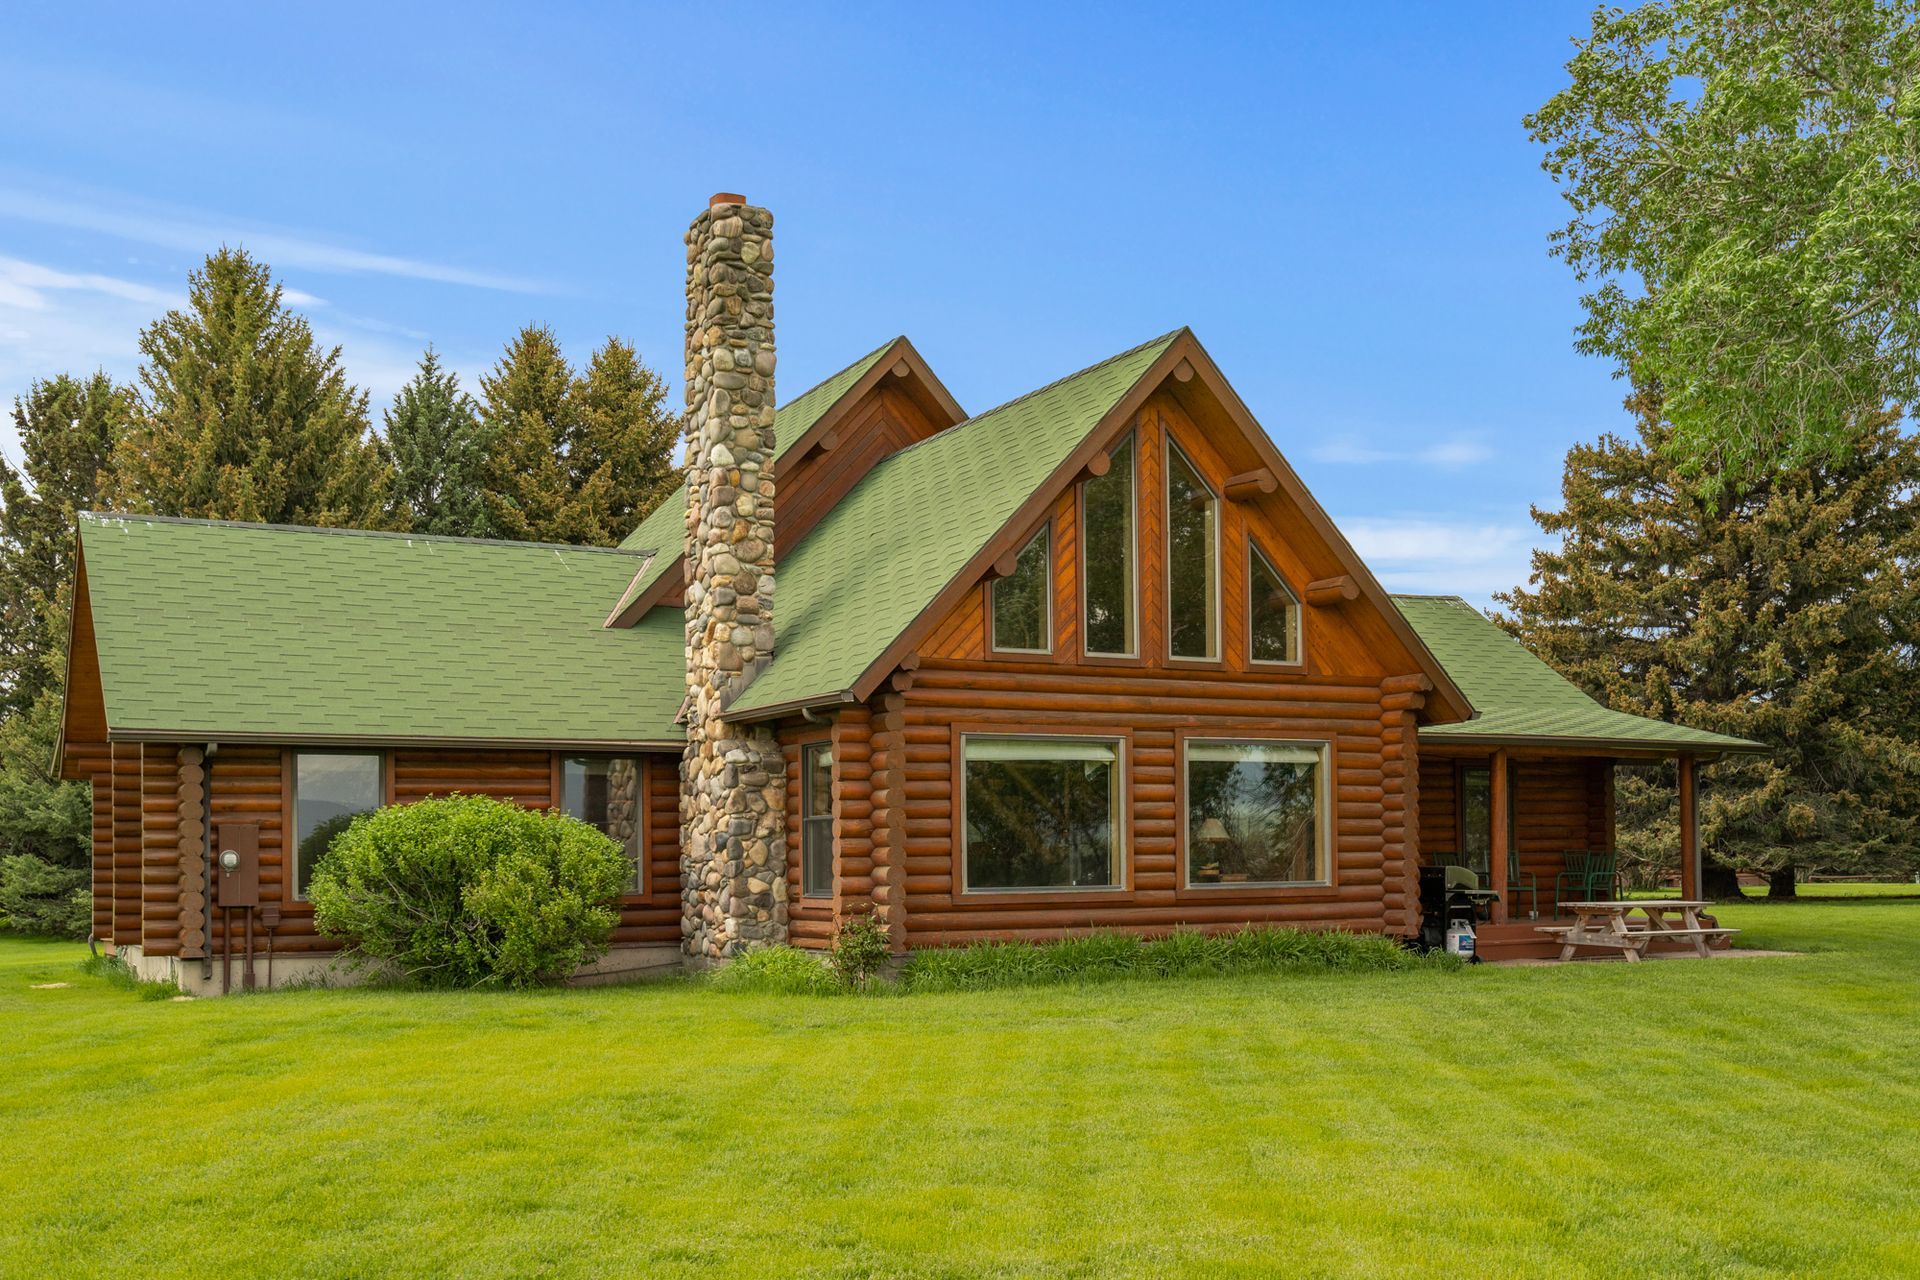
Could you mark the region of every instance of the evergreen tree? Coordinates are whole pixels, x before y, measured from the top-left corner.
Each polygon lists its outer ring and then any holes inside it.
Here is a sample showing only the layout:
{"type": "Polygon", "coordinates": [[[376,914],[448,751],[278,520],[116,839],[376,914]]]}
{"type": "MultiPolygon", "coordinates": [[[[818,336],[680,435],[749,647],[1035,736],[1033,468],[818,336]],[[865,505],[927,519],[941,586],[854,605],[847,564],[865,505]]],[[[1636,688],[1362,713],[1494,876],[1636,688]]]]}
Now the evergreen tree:
{"type": "Polygon", "coordinates": [[[153,323],[141,333],[143,395],[136,427],[129,435],[118,467],[121,501],[130,510],[169,515],[326,526],[377,526],[384,522],[391,476],[369,428],[366,393],[346,381],[338,348],[320,349],[306,320],[283,307],[281,288],[267,267],[241,250],[221,248],[190,279],[188,306],[153,323]]]}
{"type": "MultiPolygon", "coordinates": [[[[1540,528],[1565,539],[1559,550],[1535,551],[1531,584],[1499,598],[1514,611],[1506,626],[1551,664],[1609,706],[1759,740],[1775,749],[1770,757],[1729,756],[1702,770],[1701,837],[1713,893],[1731,892],[1735,867],[1769,874],[1778,893],[1790,893],[1796,868],[1886,872],[1920,867],[1920,477],[1920,444],[1887,414],[1856,429],[1843,450],[1725,485],[1710,498],[1682,472],[1656,390],[1628,402],[1641,421],[1634,441],[1608,435],[1569,451],[1560,511],[1533,510],[1540,528]]],[[[1671,849],[1670,801],[1636,781],[1622,788],[1623,837],[1671,849]]]]}
{"type": "Polygon", "coordinates": [[[594,353],[586,371],[571,387],[567,468],[587,540],[612,546],[634,528],[681,480],[673,455],[680,432],[680,418],[666,410],[667,387],[663,380],[639,360],[633,346],[611,337],[594,353]]]}
{"type": "MultiPolygon", "coordinates": [[[[90,929],[91,800],[87,783],[59,781],[49,776],[61,711],[59,689],[48,686],[28,709],[0,718],[0,928],[84,938],[90,929]]],[[[49,655],[47,667],[57,670],[59,655],[49,655]]]]}
{"type": "Polygon", "coordinates": [[[567,462],[567,444],[575,433],[570,421],[572,373],[550,328],[529,325],[515,337],[489,375],[481,377],[482,417],[487,440],[484,501],[488,523],[498,537],[527,541],[584,542],[594,540],[577,506],[567,462]]]}
{"type": "Polygon", "coordinates": [[[441,367],[436,352],[428,347],[413,378],[397,395],[393,405],[385,411],[383,447],[393,470],[393,497],[400,522],[419,532],[455,536],[492,537],[483,491],[486,444],[476,403],[460,389],[457,374],[441,367]]]}
{"type": "Polygon", "coordinates": [[[23,459],[18,470],[0,455],[0,712],[25,712],[58,677],[47,660],[64,649],[67,625],[63,593],[74,570],[75,512],[100,506],[114,453],[131,420],[132,396],[101,371],[82,381],[65,375],[34,383],[26,395],[15,400],[13,416],[23,459]]]}

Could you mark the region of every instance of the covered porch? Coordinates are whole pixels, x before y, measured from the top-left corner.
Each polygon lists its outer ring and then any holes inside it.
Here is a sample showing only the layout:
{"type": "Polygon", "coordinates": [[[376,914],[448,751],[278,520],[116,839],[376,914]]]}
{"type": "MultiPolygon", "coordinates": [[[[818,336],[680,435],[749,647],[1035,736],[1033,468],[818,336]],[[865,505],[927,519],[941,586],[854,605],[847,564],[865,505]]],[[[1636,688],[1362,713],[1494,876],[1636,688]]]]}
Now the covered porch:
{"type": "MultiPolygon", "coordinates": [[[[1697,811],[1699,753],[1586,749],[1538,744],[1486,744],[1460,741],[1425,745],[1420,770],[1420,863],[1465,868],[1488,894],[1487,919],[1477,927],[1478,954],[1488,960],[1556,958],[1561,954],[1561,938],[1542,929],[1565,929],[1575,922],[1563,904],[1621,897],[1626,891],[1616,840],[1615,771],[1618,765],[1673,761],[1678,779],[1679,898],[1697,901],[1702,887],[1697,811]]],[[[1654,938],[1646,947],[1649,954],[1691,954],[1692,944],[1680,939],[1654,938]]]]}

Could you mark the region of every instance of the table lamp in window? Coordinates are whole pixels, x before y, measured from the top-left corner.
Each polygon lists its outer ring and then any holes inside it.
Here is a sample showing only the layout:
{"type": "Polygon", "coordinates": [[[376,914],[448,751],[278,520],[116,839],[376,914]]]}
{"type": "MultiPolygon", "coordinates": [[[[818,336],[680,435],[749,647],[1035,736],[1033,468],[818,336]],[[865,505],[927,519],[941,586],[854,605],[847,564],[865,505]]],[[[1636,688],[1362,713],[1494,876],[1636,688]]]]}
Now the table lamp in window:
{"type": "Polygon", "coordinates": [[[1203,862],[1197,879],[1207,882],[1218,882],[1221,878],[1220,858],[1225,846],[1229,842],[1230,837],[1222,821],[1216,817],[1208,817],[1201,822],[1196,837],[1202,847],[1203,862]]]}

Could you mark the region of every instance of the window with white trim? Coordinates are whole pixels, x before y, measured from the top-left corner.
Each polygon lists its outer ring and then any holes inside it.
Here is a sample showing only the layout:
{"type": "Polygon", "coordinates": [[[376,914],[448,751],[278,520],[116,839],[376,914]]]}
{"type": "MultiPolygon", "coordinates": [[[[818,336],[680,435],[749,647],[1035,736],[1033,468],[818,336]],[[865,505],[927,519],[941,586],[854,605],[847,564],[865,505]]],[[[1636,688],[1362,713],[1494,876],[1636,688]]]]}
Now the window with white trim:
{"type": "Polygon", "coordinates": [[[1186,882],[1189,887],[1314,885],[1330,883],[1331,838],[1327,784],[1326,747],[1316,744],[1188,739],[1185,745],[1185,806],[1186,882]]]}
{"type": "Polygon", "coordinates": [[[1051,652],[1050,601],[1050,548],[1049,529],[1043,526],[1020,552],[1012,574],[994,580],[991,585],[991,645],[995,651],[1044,654],[1051,652]]]}
{"type": "Polygon", "coordinates": [[[1109,452],[1110,466],[1106,475],[1087,478],[1082,488],[1081,572],[1084,650],[1088,655],[1132,657],[1136,654],[1135,626],[1137,583],[1134,502],[1135,443],[1131,436],[1109,452]]]}
{"type": "Polygon", "coordinates": [[[1119,888],[1122,884],[1122,744],[1116,739],[1043,736],[966,736],[962,738],[964,888],[970,891],[1119,888]]]}
{"type": "Polygon", "coordinates": [[[1282,577],[1258,547],[1249,543],[1249,658],[1253,663],[1274,664],[1298,664],[1301,660],[1299,603],[1282,577]]]}
{"type": "Polygon", "coordinates": [[[1220,656],[1219,633],[1218,499],[1180,449],[1169,438],[1166,458],[1168,639],[1171,658],[1214,660],[1220,656]]]}

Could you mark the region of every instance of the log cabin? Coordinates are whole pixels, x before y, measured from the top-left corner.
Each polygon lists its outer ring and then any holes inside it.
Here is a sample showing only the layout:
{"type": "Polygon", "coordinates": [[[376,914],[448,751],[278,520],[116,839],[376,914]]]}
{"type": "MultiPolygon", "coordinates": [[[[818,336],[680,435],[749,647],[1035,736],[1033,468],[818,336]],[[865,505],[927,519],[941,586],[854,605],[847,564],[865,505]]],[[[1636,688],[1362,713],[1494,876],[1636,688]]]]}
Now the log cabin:
{"type": "Polygon", "coordinates": [[[93,785],[93,936],[146,974],[205,991],[277,964],[281,980],[325,963],[336,944],[316,934],[304,896],[314,862],[353,814],[457,791],[567,812],[599,826],[629,852],[634,872],[602,976],[722,960],[756,944],[821,948],[855,915],[882,922],[897,952],[988,939],[1275,924],[1413,935],[1419,866],[1473,865],[1523,950],[1529,918],[1552,914],[1566,853],[1611,846],[1617,764],[1678,760],[1685,888],[1699,885],[1692,787],[1697,762],[1755,744],[1600,706],[1459,598],[1388,596],[1188,329],[1167,333],[983,413],[967,414],[906,337],[886,342],[800,395],[776,405],[770,213],[721,194],[687,232],[687,482],[613,549],[97,513],[81,518],[60,769],[93,785]]]}

